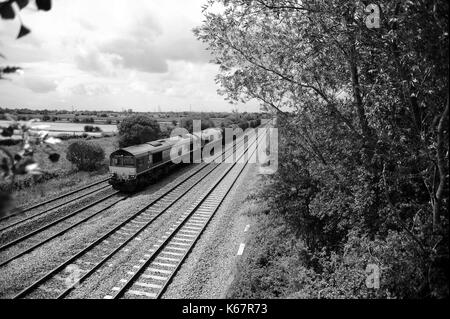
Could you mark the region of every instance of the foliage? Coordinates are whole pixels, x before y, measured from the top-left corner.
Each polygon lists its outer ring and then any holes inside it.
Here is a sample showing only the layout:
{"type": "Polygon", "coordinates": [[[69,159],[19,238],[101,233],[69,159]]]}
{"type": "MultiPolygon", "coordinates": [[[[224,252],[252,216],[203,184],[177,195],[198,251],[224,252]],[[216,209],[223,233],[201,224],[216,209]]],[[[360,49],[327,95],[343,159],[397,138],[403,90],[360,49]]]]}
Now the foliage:
{"type": "Polygon", "coordinates": [[[105,153],[103,149],[99,144],[91,142],[81,141],[76,141],[69,145],[66,156],[67,160],[76,165],[79,170],[86,171],[91,171],[97,169],[105,157],[105,153]]]}
{"type": "MultiPolygon", "coordinates": [[[[0,17],[3,19],[14,19],[16,15],[14,8],[13,9],[14,4],[18,6],[19,10],[21,10],[27,6],[31,2],[28,0],[8,0],[0,3],[0,17]]],[[[51,0],[35,0],[35,4],[38,10],[48,11],[51,10],[51,0]]],[[[20,29],[17,38],[25,36],[32,31],[23,24],[20,18],[21,24],[20,29]]]]}
{"type": "MultiPolygon", "coordinates": [[[[4,79],[5,78],[4,75],[7,74],[13,74],[18,73],[22,71],[22,68],[18,67],[7,66],[3,67],[0,66],[0,79],[4,79]]],[[[1,57],[1,53],[0,55],[1,57]]]]}
{"type": "Polygon", "coordinates": [[[273,178],[273,186],[264,195],[272,211],[293,229],[299,243],[304,244],[308,253],[301,261],[308,273],[314,273],[318,281],[305,281],[303,290],[313,292],[322,287],[324,296],[333,297],[345,296],[366,297],[361,274],[373,251],[378,264],[386,270],[382,278],[382,289],[374,293],[376,297],[445,297],[449,295],[448,286],[448,189],[448,3],[444,1],[378,1],[383,11],[381,28],[371,29],[367,28],[363,2],[268,0],[210,0],[205,7],[205,23],[194,31],[198,38],[206,43],[220,69],[217,79],[222,93],[231,101],[247,101],[255,98],[279,118],[280,128],[279,171],[273,178]],[[218,4],[224,7],[220,12],[208,9],[218,4]]]}
{"type": "Polygon", "coordinates": [[[180,122],[180,127],[185,128],[188,132],[193,133],[193,122],[194,120],[198,120],[201,121],[201,130],[207,129],[208,128],[215,127],[215,125],[213,121],[209,118],[205,117],[199,118],[201,119],[196,119],[188,117],[186,118],[182,118],[180,122]]]}
{"type": "MultiPolygon", "coordinates": [[[[61,156],[55,150],[53,145],[59,143],[60,140],[49,136],[48,132],[42,130],[44,127],[32,126],[36,119],[25,123],[19,122],[12,116],[5,114],[5,116],[11,123],[8,127],[1,129],[2,145],[9,145],[20,144],[20,151],[13,154],[6,147],[0,146],[0,181],[9,185],[10,187],[0,190],[0,197],[9,199],[12,186],[15,182],[16,176],[31,174],[31,175],[42,174],[38,164],[34,159],[34,154],[37,147],[42,147],[47,154],[50,162],[57,162],[61,156]],[[21,135],[21,139],[17,143],[13,136],[16,132],[21,135]]],[[[2,206],[0,210],[0,217],[6,213],[5,209],[6,206],[2,206]]]]}
{"type": "Polygon", "coordinates": [[[142,115],[133,115],[124,119],[118,126],[119,141],[119,145],[121,148],[130,146],[140,144],[158,139],[161,133],[160,127],[157,121],[153,119],[148,116],[142,115]]]}
{"type": "Polygon", "coordinates": [[[100,132],[102,131],[100,127],[96,126],[89,125],[85,125],[84,127],[84,131],[87,132],[100,132]]]}

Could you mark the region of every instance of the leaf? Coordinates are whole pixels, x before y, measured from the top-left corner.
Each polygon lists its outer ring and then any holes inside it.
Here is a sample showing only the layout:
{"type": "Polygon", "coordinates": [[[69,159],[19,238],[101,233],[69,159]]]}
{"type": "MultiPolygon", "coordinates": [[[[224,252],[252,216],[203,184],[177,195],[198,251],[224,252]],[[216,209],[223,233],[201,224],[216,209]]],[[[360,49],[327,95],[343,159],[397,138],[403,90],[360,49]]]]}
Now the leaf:
{"type": "Polygon", "coordinates": [[[60,154],[56,153],[53,153],[49,155],[49,160],[54,163],[58,162],[60,158],[60,154]]]}
{"type": "Polygon", "coordinates": [[[19,7],[21,9],[28,5],[29,1],[30,0],[15,0],[15,1],[19,7]]]}
{"type": "Polygon", "coordinates": [[[31,30],[22,24],[18,35],[17,38],[18,39],[30,33],[31,31],[31,30]]]}
{"type": "Polygon", "coordinates": [[[11,2],[8,2],[0,4],[0,16],[4,19],[14,19],[15,17],[15,13],[12,7],[12,3],[11,2]]]}
{"type": "Polygon", "coordinates": [[[36,4],[39,10],[48,11],[51,9],[51,0],[36,0],[36,4]]]}
{"type": "Polygon", "coordinates": [[[9,73],[15,73],[21,70],[23,70],[19,67],[11,66],[8,66],[4,67],[1,71],[1,72],[6,74],[9,73]]]}

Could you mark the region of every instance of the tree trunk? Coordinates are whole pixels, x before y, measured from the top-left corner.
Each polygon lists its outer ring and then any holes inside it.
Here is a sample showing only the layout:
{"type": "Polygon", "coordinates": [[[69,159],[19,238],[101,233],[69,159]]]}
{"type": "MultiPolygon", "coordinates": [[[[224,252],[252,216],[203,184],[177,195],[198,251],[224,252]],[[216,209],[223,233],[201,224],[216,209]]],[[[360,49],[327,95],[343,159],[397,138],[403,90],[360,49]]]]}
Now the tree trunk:
{"type": "Polygon", "coordinates": [[[437,149],[436,154],[438,171],[439,181],[438,187],[435,196],[434,204],[433,209],[433,230],[438,232],[440,225],[440,212],[442,207],[442,203],[444,194],[444,190],[448,173],[445,157],[444,131],[446,128],[446,122],[449,112],[449,97],[447,94],[447,102],[446,107],[440,119],[437,130],[437,149]]]}

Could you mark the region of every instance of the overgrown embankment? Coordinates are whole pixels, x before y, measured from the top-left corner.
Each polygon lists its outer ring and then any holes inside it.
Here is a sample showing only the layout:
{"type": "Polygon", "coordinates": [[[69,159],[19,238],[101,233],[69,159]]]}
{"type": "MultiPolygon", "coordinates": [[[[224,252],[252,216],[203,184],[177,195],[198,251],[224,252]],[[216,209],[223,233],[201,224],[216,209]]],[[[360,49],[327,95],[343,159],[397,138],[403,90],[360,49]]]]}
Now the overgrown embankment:
{"type": "MultiPolygon", "coordinates": [[[[313,164],[301,155],[301,151],[296,145],[296,128],[281,120],[280,136],[279,169],[276,175],[261,178],[260,190],[250,195],[247,203],[249,214],[255,219],[244,256],[238,261],[238,272],[227,296],[234,298],[397,298],[444,297],[448,296],[446,241],[449,237],[443,233],[433,235],[431,215],[424,212],[411,216],[406,214],[398,215],[392,211],[377,178],[369,177],[363,166],[348,172],[349,161],[335,161],[332,171],[313,164]],[[374,274],[374,266],[379,270],[379,288],[366,284],[367,277],[374,274]],[[436,244],[439,235],[443,239],[436,244]]],[[[408,191],[396,199],[409,207],[421,207],[420,198],[412,199],[408,191]]],[[[411,183],[404,182],[400,187],[412,187],[411,183]]]]}

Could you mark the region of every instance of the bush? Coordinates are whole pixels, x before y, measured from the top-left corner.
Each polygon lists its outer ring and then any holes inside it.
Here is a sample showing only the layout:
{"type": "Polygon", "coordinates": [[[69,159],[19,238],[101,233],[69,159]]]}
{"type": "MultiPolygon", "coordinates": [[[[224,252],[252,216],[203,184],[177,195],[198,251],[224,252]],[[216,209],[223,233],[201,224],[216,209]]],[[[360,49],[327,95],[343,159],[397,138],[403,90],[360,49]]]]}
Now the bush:
{"type": "Polygon", "coordinates": [[[3,146],[12,146],[17,145],[22,143],[22,140],[16,139],[0,139],[0,145],[3,146]]]}
{"type": "Polygon", "coordinates": [[[95,143],[88,142],[84,141],[76,141],[69,146],[66,157],[70,162],[77,166],[78,169],[84,171],[91,171],[97,169],[105,158],[105,153],[101,146],[95,143]]]}
{"type": "Polygon", "coordinates": [[[239,124],[238,125],[241,129],[245,131],[248,127],[249,129],[249,122],[245,121],[246,120],[241,120],[239,124]]]}
{"type": "Polygon", "coordinates": [[[87,126],[84,126],[84,131],[87,132],[102,132],[101,128],[96,126],[89,125],[85,125],[87,126]]]}
{"type": "MultiPolygon", "coordinates": [[[[183,118],[182,120],[181,118],[180,125],[181,127],[186,129],[187,130],[191,133],[193,132],[193,120],[195,119],[189,118],[183,118]]],[[[207,129],[208,128],[215,127],[215,126],[214,122],[210,119],[206,117],[200,119],[201,121],[201,130],[207,129]]]]}
{"type": "MultiPolygon", "coordinates": [[[[59,139],[64,141],[74,139],[79,139],[80,137],[80,136],[72,134],[59,134],[58,137],[59,139]]],[[[85,132],[84,134],[86,134],[85,132]]]]}
{"type": "Polygon", "coordinates": [[[161,128],[157,121],[145,115],[133,115],[126,118],[118,125],[119,143],[119,147],[123,148],[128,146],[140,144],[158,139],[161,133],[161,128]]]}

